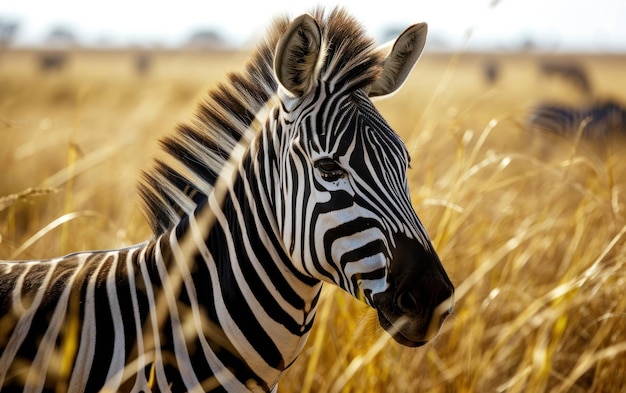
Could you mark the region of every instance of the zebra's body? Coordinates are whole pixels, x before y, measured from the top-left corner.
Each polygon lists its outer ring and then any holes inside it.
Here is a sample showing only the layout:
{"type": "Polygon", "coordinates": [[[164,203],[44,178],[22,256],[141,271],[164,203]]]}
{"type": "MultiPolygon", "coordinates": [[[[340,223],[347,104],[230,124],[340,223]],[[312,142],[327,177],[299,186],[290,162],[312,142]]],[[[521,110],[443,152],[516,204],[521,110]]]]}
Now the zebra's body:
{"type": "Polygon", "coordinates": [[[102,389],[110,391],[271,391],[302,349],[314,318],[322,281],[334,283],[377,309],[381,325],[401,344],[418,347],[433,337],[452,306],[453,288],[411,205],[406,180],[409,155],[401,141],[376,110],[368,97],[388,94],[399,88],[422,52],[426,25],[414,25],[402,34],[387,57],[375,49],[354,20],[338,9],[278,22],[243,74],[230,75],[230,85],[218,87],[198,109],[196,123],[180,127],[177,134],[163,143],[170,156],[146,173],[142,190],[155,238],[128,249],[75,254],[47,261],[0,262],[0,330],[8,333],[0,338],[0,383],[3,389],[93,391],[102,389]]]}
{"type": "Polygon", "coordinates": [[[558,103],[547,103],[536,106],[529,116],[528,123],[531,128],[554,133],[567,137],[574,137],[578,135],[586,139],[602,140],[613,136],[626,135],[626,109],[617,102],[612,100],[606,100],[579,107],[570,106],[558,103]]]}

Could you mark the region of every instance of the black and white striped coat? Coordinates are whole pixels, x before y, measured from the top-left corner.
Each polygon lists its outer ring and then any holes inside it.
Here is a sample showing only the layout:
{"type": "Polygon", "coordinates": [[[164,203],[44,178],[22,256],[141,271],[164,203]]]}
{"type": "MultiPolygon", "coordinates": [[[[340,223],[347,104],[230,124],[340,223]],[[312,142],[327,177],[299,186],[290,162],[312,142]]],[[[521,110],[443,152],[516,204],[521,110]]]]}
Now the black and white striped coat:
{"type": "Polygon", "coordinates": [[[538,105],[532,109],[528,119],[529,128],[553,133],[572,138],[578,136],[586,139],[597,140],[607,139],[613,136],[626,136],[626,109],[615,100],[606,100],[578,107],[557,103],[546,103],[538,105]]]}
{"type": "Polygon", "coordinates": [[[341,9],[301,16],[293,21],[278,20],[243,72],[230,75],[229,82],[212,91],[198,107],[196,120],[162,142],[168,154],[145,173],[142,192],[155,235],[151,240],[128,249],[80,253],[46,261],[0,262],[0,382],[3,391],[211,391],[272,391],[301,350],[312,325],[322,282],[334,283],[376,309],[382,326],[402,345],[420,346],[432,338],[453,306],[453,287],[410,203],[406,175],[409,157],[404,145],[374,107],[369,97],[389,94],[401,87],[424,47],[426,24],[413,25],[402,33],[391,50],[377,50],[356,22],[341,9]]]}

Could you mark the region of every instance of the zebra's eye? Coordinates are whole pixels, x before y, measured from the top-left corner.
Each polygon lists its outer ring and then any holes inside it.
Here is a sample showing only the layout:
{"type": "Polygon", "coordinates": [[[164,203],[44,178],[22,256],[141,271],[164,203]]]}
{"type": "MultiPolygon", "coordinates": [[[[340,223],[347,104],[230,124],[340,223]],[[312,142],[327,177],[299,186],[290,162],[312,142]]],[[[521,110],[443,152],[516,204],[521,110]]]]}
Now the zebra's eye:
{"type": "Polygon", "coordinates": [[[330,158],[323,158],[315,162],[314,166],[318,169],[323,179],[330,182],[335,181],[339,179],[345,175],[344,171],[337,162],[330,158]]]}

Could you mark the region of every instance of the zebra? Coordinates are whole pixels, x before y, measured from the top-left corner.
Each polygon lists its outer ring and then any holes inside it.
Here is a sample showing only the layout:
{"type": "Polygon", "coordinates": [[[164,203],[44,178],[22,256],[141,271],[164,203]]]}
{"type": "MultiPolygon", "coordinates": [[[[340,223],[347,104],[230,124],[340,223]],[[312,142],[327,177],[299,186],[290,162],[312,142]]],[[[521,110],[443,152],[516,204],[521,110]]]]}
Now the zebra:
{"type": "Polygon", "coordinates": [[[233,73],[198,104],[193,121],[180,125],[175,133],[161,141],[166,154],[143,173],[140,191],[154,236],[141,244],[121,249],[78,253],[42,261],[5,261],[0,264],[0,385],[4,391],[231,391],[276,391],[279,379],[300,354],[312,326],[323,283],[333,283],[375,309],[381,327],[402,345],[418,348],[434,338],[454,304],[454,288],[410,202],[407,178],[409,155],[403,142],[374,107],[371,98],[389,95],[402,86],[424,48],[428,25],[415,23],[399,35],[393,46],[376,48],[362,26],[342,8],[318,9],[293,19],[278,17],[242,72],[233,73]]]}
{"type": "Polygon", "coordinates": [[[146,51],[138,50],[134,55],[134,68],[137,75],[142,76],[148,74],[153,65],[153,60],[154,60],[152,55],[146,51]]]}
{"type": "Polygon", "coordinates": [[[42,73],[51,72],[59,72],[63,70],[66,66],[68,64],[69,58],[67,51],[61,50],[57,50],[53,51],[47,51],[43,52],[38,55],[39,68],[42,73]]]}
{"type": "Polygon", "coordinates": [[[581,93],[585,95],[591,95],[593,88],[591,82],[584,66],[574,61],[564,61],[544,60],[539,63],[539,72],[548,77],[560,77],[564,82],[568,83],[575,88],[581,93]]]}
{"type": "Polygon", "coordinates": [[[570,106],[559,103],[543,103],[532,109],[528,119],[528,126],[532,129],[550,132],[568,137],[579,135],[583,138],[591,140],[603,140],[613,136],[626,135],[626,109],[618,101],[608,99],[579,107],[570,106]]]}
{"type": "Polygon", "coordinates": [[[592,85],[585,68],[580,64],[574,61],[563,61],[545,60],[540,62],[539,67],[539,73],[549,77],[560,77],[564,81],[568,83],[582,94],[587,96],[592,93],[592,85]]]}
{"type": "Polygon", "coordinates": [[[500,76],[501,72],[499,63],[495,59],[491,58],[483,62],[482,66],[482,70],[485,81],[490,85],[494,85],[498,80],[500,76]]]}

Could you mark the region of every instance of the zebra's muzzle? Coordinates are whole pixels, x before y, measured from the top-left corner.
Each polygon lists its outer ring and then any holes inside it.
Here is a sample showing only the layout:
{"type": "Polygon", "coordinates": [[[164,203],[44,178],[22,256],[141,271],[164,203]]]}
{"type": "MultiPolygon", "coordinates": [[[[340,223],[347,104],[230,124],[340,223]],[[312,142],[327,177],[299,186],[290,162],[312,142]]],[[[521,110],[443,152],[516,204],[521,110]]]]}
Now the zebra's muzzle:
{"type": "Polygon", "coordinates": [[[400,235],[401,239],[396,239],[397,246],[393,252],[387,279],[389,285],[386,291],[373,295],[373,304],[377,311],[380,325],[399,343],[406,346],[415,347],[423,345],[436,336],[444,320],[452,311],[454,307],[454,288],[434,251],[428,251],[416,240],[400,235]]]}
{"type": "Polygon", "coordinates": [[[453,311],[454,305],[454,292],[450,297],[436,307],[429,318],[424,318],[411,316],[410,313],[396,317],[388,315],[379,308],[377,308],[379,322],[382,327],[393,337],[396,342],[409,347],[418,347],[425,344],[436,336],[446,317],[453,311]]]}

